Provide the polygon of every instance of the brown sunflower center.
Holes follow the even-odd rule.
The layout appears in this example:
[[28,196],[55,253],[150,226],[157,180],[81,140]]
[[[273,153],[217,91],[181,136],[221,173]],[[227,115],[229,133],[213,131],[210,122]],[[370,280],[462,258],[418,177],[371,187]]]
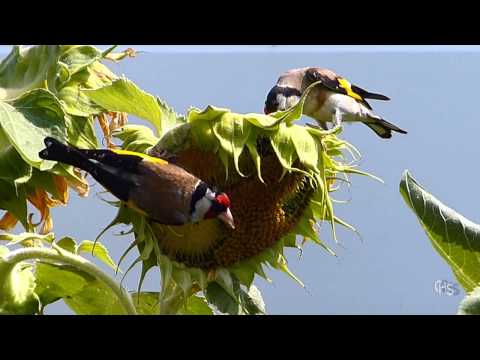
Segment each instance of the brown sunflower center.
[[215,154],[191,148],[177,154],[177,164],[183,167],[212,186],[220,188],[229,195],[231,202],[231,211],[235,221],[235,230],[228,229],[216,219],[178,227],[155,226],[155,230],[162,252],[174,260],[189,266],[210,269],[221,266],[226,267],[256,255],[275,244],[294,227],[302,215],[314,191],[305,175],[296,172],[287,174],[282,178],[283,168],[271,150],[260,144],[258,150],[262,157],[261,171],[265,184],[259,180],[253,162],[249,156],[240,156],[240,167],[246,178],[237,174],[232,165],[229,169],[227,180],[224,165]]

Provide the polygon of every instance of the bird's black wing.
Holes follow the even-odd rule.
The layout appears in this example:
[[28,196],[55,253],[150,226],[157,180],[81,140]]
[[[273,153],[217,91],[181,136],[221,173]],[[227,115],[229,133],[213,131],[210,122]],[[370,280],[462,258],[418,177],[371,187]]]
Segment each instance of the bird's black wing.
[[372,109],[366,100],[368,98],[380,100],[389,100],[389,98],[383,95],[371,93],[355,85],[350,84],[347,80],[335,74],[330,70],[318,68],[311,68],[306,71],[306,78],[309,84],[320,81],[323,86],[332,91],[352,97],[364,105],[369,109]]
[[321,85],[332,91],[346,95],[348,95],[347,89],[341,86],[337,76],[332,72],[325,69],[310,68],[306,72],[305,76],[307,80],[308,85],[309,85],[315,82],[321,81]]

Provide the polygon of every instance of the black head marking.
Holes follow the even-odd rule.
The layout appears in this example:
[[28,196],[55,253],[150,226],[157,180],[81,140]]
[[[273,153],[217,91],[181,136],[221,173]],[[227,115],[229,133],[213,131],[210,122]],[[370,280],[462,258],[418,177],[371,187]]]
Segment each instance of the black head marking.
[[205,182],[201,181],[197,186],[194,191],[192,195],[190,207],[190,214],[192,214],[195,210],[195,206],[198,201],[205,196],[206,192],[209,187]]
[[280,105],[278,101],[278,95],[280,94],[287,98],[294,96],[299,97],[303,94],[297,89],[292,87],[275,85],[269,92],[266,99],[265,104],[265,113],[268,114],[279,110]]

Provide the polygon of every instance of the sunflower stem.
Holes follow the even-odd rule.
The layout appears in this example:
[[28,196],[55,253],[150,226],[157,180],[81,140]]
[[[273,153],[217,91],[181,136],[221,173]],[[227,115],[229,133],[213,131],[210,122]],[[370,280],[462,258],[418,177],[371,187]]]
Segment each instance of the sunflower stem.
[[131,297],[126,291],[109,276],[95,265],[86,259],[80,256],[72,254],[57,247],[54,249],[36,248],[24,248],[16,250],[6,254],[2,257],[5,262],[12,265],[12,266],[22,261],[39,259],[44,260],[49,260],[71,265],[80,270],[88,273],[103,283],[115,293],[125,311],[129,315],[136,315],[136,310]]

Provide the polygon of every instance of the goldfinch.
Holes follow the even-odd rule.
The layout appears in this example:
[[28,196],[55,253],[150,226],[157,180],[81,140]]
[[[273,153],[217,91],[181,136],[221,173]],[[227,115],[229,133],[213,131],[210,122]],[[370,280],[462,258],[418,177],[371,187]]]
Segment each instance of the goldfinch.
[[265,114],[285,110],[296,104],[307,87],[316,82],[322,82],[312,89],[306,99],[303,110],[304,114],[316,120],[323,129],[328,129],[326,123],[331,122],[338,124],[342,122],[362,122],[374,131],[380,138],[391,138],[393,131],[404,134],[408,133],[377,115],[372,110],[366,99],[390,100],[387,96],[369,92],[349,82],[328,69],[316,67],[306,67],[287,71],[280,76],[276,84],[269,92],[266,99],[264,110]]
[[225,193],[216,193],[204,182],[180,167],[170,163],[165,160],[140,153],[122,150],[91,150],[79,149],[66,145],[51,137],[47,137],[44,141],[46,148],[38,154],[43,159],[57,161],[77,167],[89,173],[110,192],[130,207],[149,217],[153,221],[167,225],[181,225],[191,222],[195,223],[205,219],[217,218],[224,222],[230,228],[234,229],[234,221],[230,209],[230,199]]

